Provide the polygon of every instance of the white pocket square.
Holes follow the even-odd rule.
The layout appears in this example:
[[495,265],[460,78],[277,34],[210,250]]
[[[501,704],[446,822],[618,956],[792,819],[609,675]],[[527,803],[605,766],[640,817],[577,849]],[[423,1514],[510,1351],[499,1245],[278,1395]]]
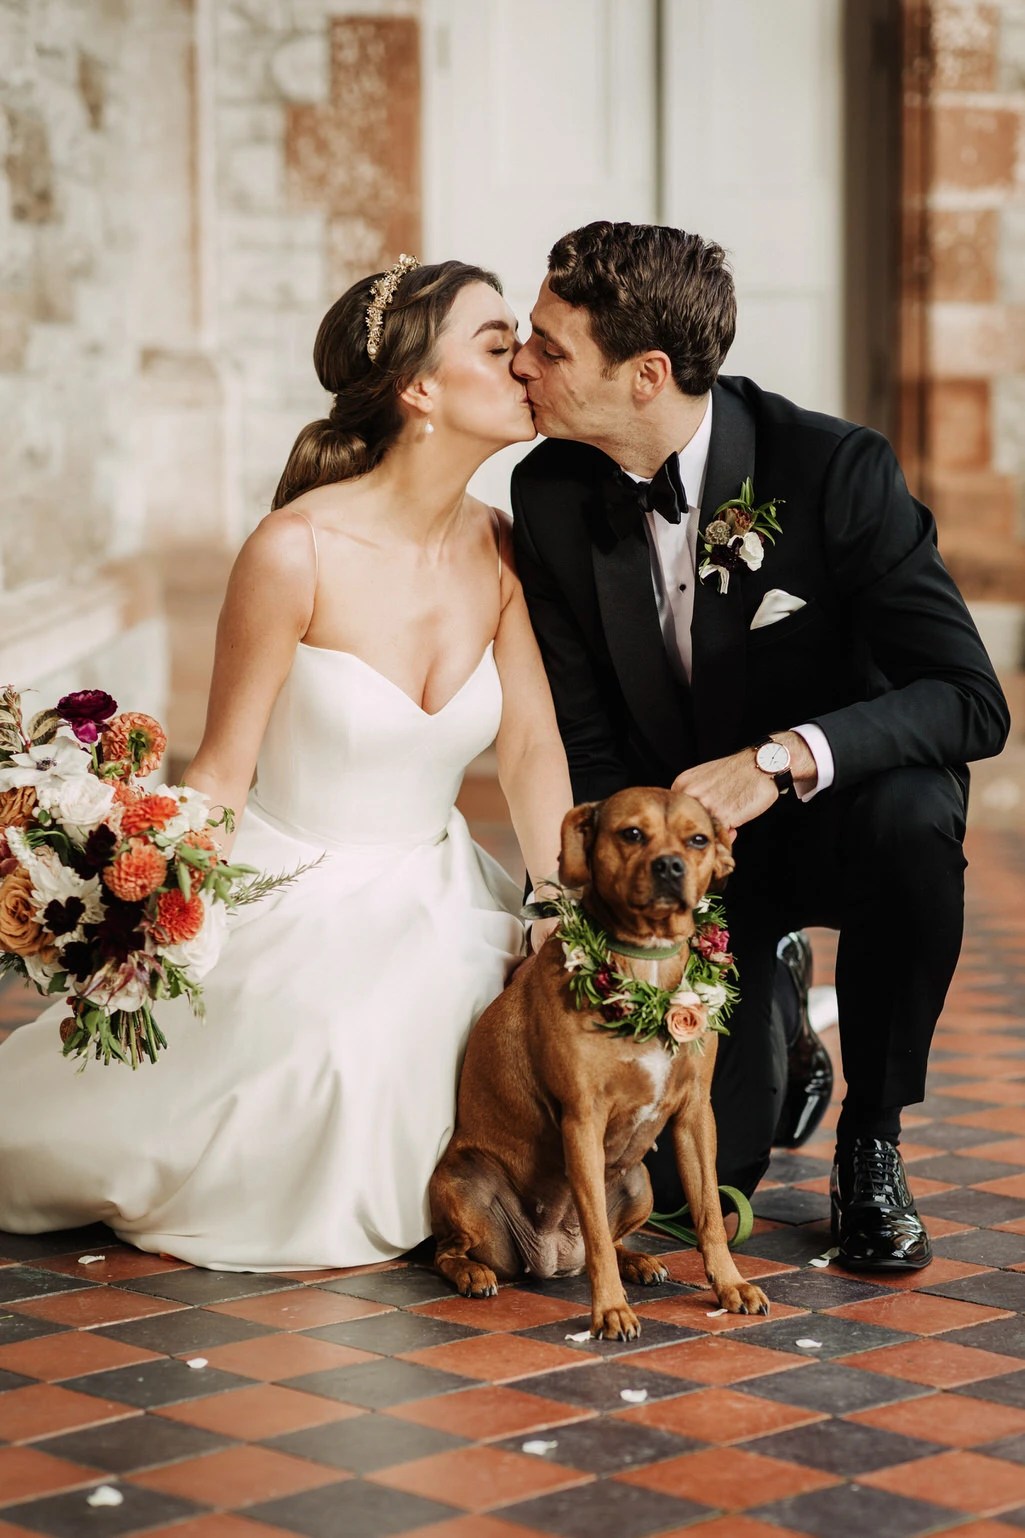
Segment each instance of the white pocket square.
[[751,621],[750,630],[758,629],[775,623],[804,607],[807,602],[781,589],[770,589],[763,597]]

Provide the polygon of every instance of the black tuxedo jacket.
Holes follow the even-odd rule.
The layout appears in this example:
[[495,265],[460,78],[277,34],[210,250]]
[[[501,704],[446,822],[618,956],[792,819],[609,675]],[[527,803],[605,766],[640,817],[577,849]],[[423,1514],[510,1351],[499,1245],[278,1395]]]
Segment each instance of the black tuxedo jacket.
[[[821,727],[833,751],[837,789],[898,765],[947,765],[967,787],[967,761],[998,753],[1010,726],[1005,701],[975,626],[938,553],[933,516],[911,496],[887,440],[874,431],[802,409],[742,378],[725,378],[713,390],[712,434],[699,525],[704,530],[717,507],[752,477],[756,504],[776,498],[782,530],[754,573],[740,565],[722,596],[716,579],[696,582],[691,687],[679,685],[670,668],[657,615],[643,514],[624,520],[615,500],[616,469],[606,454],[579,443],[547,439],[518,464],[513,476],[514,544],[521,579],[550,682],[577,799],[599,799],[628,784],[668,784],[684,767],[733,752],[765,735],[813,721]],[[778,622],[752,631],[750,622],[764,594],[774,587],[805,600],[805,606]]]

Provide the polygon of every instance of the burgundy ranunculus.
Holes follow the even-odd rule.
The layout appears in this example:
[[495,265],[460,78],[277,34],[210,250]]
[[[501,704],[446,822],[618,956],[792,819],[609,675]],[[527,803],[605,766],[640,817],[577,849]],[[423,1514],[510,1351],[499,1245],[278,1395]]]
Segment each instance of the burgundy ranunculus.
[[99,690],[83,690],[67,694],[59,700],[56,708],[57,712],[70,727],[79,742],[91,744],[96,742],[100,732],[117,710],[117,702],[106,692]]
[[614,990],[615,980],[611,969],[607,967],[602,967],[595,972],[593,981],[596,990],[601,997],[606,997]]

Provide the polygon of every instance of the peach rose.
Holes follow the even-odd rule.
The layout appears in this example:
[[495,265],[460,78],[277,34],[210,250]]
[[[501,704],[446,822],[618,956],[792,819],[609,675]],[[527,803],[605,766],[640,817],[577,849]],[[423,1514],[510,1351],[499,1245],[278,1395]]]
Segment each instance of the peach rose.
[[28,825],[32,820],[36,802],[36,794],[33,786],[20,786],[0,793],[0,828],[13,826],[20,827]]
[[53,939],[36,917],[32,901],[32,879],[28,871],[20,866],[0,882],[0,949],[21,956],[40,956],[49,962],[57,955]]
[[697,1039],[706,1031],[708,1022],[707,1010],[696,993],[683,990],[674,994],[666,1013],[665,1020],[666,1029],[673,1040],[680,1043]]

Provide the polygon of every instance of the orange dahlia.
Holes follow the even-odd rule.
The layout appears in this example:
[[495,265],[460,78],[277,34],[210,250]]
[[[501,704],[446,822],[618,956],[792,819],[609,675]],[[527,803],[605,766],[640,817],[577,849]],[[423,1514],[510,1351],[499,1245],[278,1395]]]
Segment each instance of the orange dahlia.
[[188,831],[180,840],[181,844],[215,853],[218,851],[218,846],[211,834],[204,830]]
[[177,815],[179,809],[177,801],[172,797],[156,795],[144,795],[131,804],[125,806],[121,818],[121,830],[123,834],[128,835],[147,832],[152,829],[162,830],[170,819]]
[[114,795],[114,804],[118,806],[128,806],[142,800],[145,793],[138,787],[126,781],[118,781],[115,786]]
[[158,722],[150,716],[139,712],[123,712],[111,720],[101,737],[104,762],[123,761],[128,765],[126,773],[144,776],[157,769],[167,745],[166,734]]
[[166,860],[146,839],[135,838],[130,841],[130,847],[103,870],[103,881],[115,896],[125,901],[141,901],[161,886],[166,874]]
[[186,899],[181,891],[175,888],[161,894],[157,906],[157,924],[166,937],[165,943],[176,944],[194,939],[202,927],[205,915],[203,904],[197,893]]

